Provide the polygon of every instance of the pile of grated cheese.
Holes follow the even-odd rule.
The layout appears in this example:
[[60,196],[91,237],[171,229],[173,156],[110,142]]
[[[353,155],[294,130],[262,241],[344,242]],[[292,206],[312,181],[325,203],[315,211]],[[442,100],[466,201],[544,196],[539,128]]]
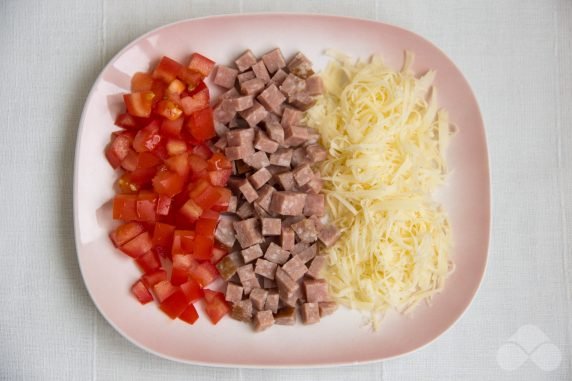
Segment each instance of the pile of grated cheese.
[[423,300],[427,300],[440,291],[452,267],[449,257],[452,245],[450,226],[446,214],[432,196],[435,190],[444,183],[447,172],[445,154],[452,132],[446,111],[438,109],[433,81],[436,73],[431,70],[419,78],[411,71],[412,55],[406,52],[402,71],[395,71],[385,65],[378,55],[367,61],[355,61],[341,53],[329,51],[333,59],[321,74],[326,92],[306,114],[307,124],[320,132],[322,143],[329,152],[329,158],[323,163],[321,170],[329,215],[343,233],[337,243],[328,250],[330,265],[325,274],[333,296],[340,303],[354,309],[370,312],[374,329],[389,310],[407,313]]

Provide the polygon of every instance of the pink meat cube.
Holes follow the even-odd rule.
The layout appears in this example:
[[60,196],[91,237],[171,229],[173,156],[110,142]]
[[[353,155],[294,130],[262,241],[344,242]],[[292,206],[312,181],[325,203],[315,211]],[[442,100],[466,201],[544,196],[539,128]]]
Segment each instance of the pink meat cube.
[[242,250],[241,253],[243,257],[244,262],[247,263],[251,262],[254,260],[263,256],[263,252],[259,244],[257,244]]
[[224,88],[229,89],[233,87],[235,82],[238,71],[235,69],[222,65],[218,65],[214,76],[213,83]]
[[283,68],[286,67],[286,63],[281,51],[278,47],[268,52],[262,56],[262,60],[263,60],[266,67],[270,73],[274,73]]
[[293,153],[293,150],[288,148],[279,148],[276,152],[271,154],[269,160],[271,165],[274,165],[284,167],[290,167],[291,162]]
[[[269,181],[272,177],[271,173],[265,168],[260,169],[250,176],[248,178],[250,182],[253,186],[255,189],[259,189]],[[257,193],[257,198],[259,198],[259,196]]]
[[306,195],[304,193],[300,193],[287,191],[275,191],[272,196],[272,200],[270,206],[270,211],[281,214],[281,215],[290,216],[302,215],[305,202]]
[[264,242],[264,238],[258,228],[258,223],[255,218],[251,218],[246,220],[233,222],[233,226],[236,233],[236,237],[238,240],[242,248],[246,248],[251,246],[257,244]]
[[322,194],[307,194],[303,214],[308,217],[313,215],[318,216],[323,216],[325,211],[325,196]]
[[281,219],[277,218],[262,218],[262,234],[265,236],[278,236],[281,234],[281,230],[282,226]]
[[266,260],[280,265],[286,263],[290,255],[290,253],[279,246],[272,242],[267,249],[264,256]]
[[231,282],[230,281],[227,285],[226,289],[225,300],[234,303],[236,303],[242,300],[243,288],[243,287]]
[[281,241],[281,247],[285,250],[290,250],[294,247],[295,243],[295,232],[289,227],[284,227],[282,228]]
[[257,78],[262,79],[265,84],[269,82],[270,80],[270,76],[266,67],[263,61],[261,60],[252,66],[252,70]]
[[302,320],[304,324],[311,324],[318,323],[320,320],[319,306],[318,303],[304,303],[301,308],[301,314]]
[[246,51],[234,61],[237,67],[240,72],[243,72],[248,69],[256,63],[256,57],[252,52],[250,49]]
[[304,263],[298,256],[294,256],[286,263],[281,267],[292,279],[296,281],[302,278],[308,270]]
[[294,179],[296,182],[298,186],[302,186],[306,184],[311,180],[314,178],[314,174],[312,170],[308,164],[306,164],[296,168],[293,172]]
[[276,270],[278,265],[277,264],[264,259],[258,259],[256,263],[255,269],[255,273],[269,279],[274,279],[275,277]]
[[254,188],[251,183],[246,180],[242,180],[238,187],[238,189],[243,195],[248,202],[251,203],[257,199],[258,198],[258,194]]
[[254,147],[259,150],[270,154],[274,153],[278,149],[279,145],[278,143],[270,139],[266,134],[266,133],[259,129],[256,133],[254,143]]
[[325,267],[327,263],[327,256],[323,255],[319,255],[314,257],[312,261],[308,271],[306,275],[310,276],[315,279],[321,279],[321,273],[322,271]]
[[264,311],[260,311],[256,312],[254,319],[254,329],[259,332],[267,329],[273,325],[274,323],[274,319],[272,311],[266,310]]
[[282,105],[286,99],[286,98],[274,84],[270,84],[256,99],[269,111],[277,115],[281,115],[283,112]]
[[329,301],[330,297],[329,296],[328,286],[325,280],[321,279],[307,279],[303,281],[306,298],[309,303],[315,303]]
[[268,291],[261,288],[254,288],[251,292],[249,297],[252,302],[254,308],[258,310],[262,310],[264,307],[268,293]]

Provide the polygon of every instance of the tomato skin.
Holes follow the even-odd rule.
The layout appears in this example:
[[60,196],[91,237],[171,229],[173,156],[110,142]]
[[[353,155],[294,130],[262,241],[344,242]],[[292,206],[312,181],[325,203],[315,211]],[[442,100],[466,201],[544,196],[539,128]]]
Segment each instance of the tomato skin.
[[211,72],[214,67],[215,62],[204,56],[198,53],[194,53],[191,55],[190,62],[188,68],[195,71],[200,73],[203,77],[207,77]]
[[152,249],[137,258],[135,260],[140,269],[146,274],[151,273],[159,269],[161,266],[158,256]]
[[131,257],[136,258],[152,249],[152,242],[148,232],[143,232],[120,247],[120,250]]
[[155,212],[157,201],[157,195],[154,193],[146,191],[144,193],[143,191],[138,194],[137,206],[136,206],[138,218],[139,221],[150,222],[154,222],[156,219],[156,212]]
[[214,245],[214,238],[197,234],[196,238],[195,236],[193,257],[198,260],[211,260],[213,254],[212,252]]
[[158,283],[162,281],[166,281],[167,279],[167,274],[165,270],[161,269],[145,274],[141,277],[141,281],[148,289],[153,287]]
[[168,137],[180,138],[184,120],[183,118],[179,118],[173,121],[166,119],[163,120],[160,129],[160,133]]
[[203,159],[207,160],[214,154],[206,144],[197,144],[191,149],[192,153],[203,158]]
[[214,125],[213,112],[211,107],[207,107],[200,110],[196,111],[189,116],[187,123],[187,127],[192,137],[198,141],[203,142],[216,136]]
[[195,227],[196,225],[195,231],[197,235],[197,236],[214,237],[214,233],[217,225],[217,221],[216,220],[208,219],[202,217],[197,220]]
[[187,117],[193,113],[209,106],[210,97],[209,92],[207,88],[203,88],[203,89],[197,92],[193,96],[182,97],[180,103],[184,113]]
[[141,304],[146,304],[152,301],[153,297],[141,280],[136,281],[131,288],[131,291]]
[[172,285],[170,281],[166,280],[162,280],[154,285],[152,288],[156,298],[161,303],[174,293],[178,289],[173,285]]
[[128,94],[124,94],[123,97],[128,113],[133,116],[138,117],[142,117],[147,118],[151,115],[153,100],[155,97],[155,93],[151,91],[145,91],[143,92],[136,92]]
[[204,294],[202,289],[198,283],[192,279],[188,279],[188,281],[184,283],[179,286],[185,295],[188,303],[193,303],[197,301],[202,298],[203,298]]
[[174,196],[182,191],[184,185],[184,181],[183,177],[178,174],[174,172],[168,171],[160,171],[152,180],[154,192],[170,197]]
[[136,205],[137,199],[137,195],[125,195],[119,194],[114,197],[113,203],[113,219],[127,221],[132,221],[137,219]]
[[128,154],[130,149],[131,141],[128,135],[124,134],[119,134],[114,137],[112,141],[107,147],[105,151],[105,155],[107,159],[111,165],[114,169],[119,167]]
[[185,294],[179,289],[176,289],[173,293],[160,304],[160,309],[172,319],[176,318],[186,309],[188,305]]
[[175,226],[163,223],[157,222],[154,227],[153,238],[152,240],[153,246],[160,246],[166,248],[170,248],[172,244],[174,231],[175,231]]
[[142,224],[135,222],[128,222],[117,227],[114,231],[110,233],[110,237],[115,246],[118,247],[128,242],[143,232],[144,228]]
[[179,315],[179,319],[186,322],[187,323],[192,325],[193,324],[198,320],[199,316],[193,304],[189,304],[183,312]]
[[131,92],[138,92],[151,91],[152,89],[153,79],[151,75],[147,73],[142,72],[138,72],[133,75],[131,82]]
[[230,312],[230,308],[228,304],[224,299],[224,295],[222,293],[213,291],[212,290],[204,289],[205,297],[205,311],[211,323],[216,325],[224,316]]
[[184,68],[182,65],[174,60],[166,56],[163,56],[153,71],[152,76],[155,79],[160,79],[166,83],[166,84],[170,84],[173,80],[175,80],[180,71]]
[[138,131],[133,141],[133,147],[135,151],[140,152],[152,151],[161,141],[161,135],[157,132],[159,132],[159,122],[155,120],[148,125],[142,129]]
[[153,153],[149,152],[141,152],[138,157],[137,165],[136,169],[145,169],[152,168],[156,167],[162,163],[161,159]]

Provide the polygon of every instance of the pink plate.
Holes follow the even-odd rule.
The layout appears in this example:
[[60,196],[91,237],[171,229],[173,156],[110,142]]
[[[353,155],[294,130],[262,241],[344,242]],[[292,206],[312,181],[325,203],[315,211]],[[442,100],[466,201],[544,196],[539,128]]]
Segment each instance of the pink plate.
[[[386,359],[411,352],[431,342],[451,326],[468,307],[478,288],[486,268],[490,221],[490,196],[488,159],[484,127],[476,100],[466,80],[447,56],[423,38],[403,29],[378,22],[333,16],[286,14],[254,14],[209,17],[182,21],[152,31],[132,42],[111,60],[94,84],[83,111],[76,147],[74,190],[75,234],[80,267],[87,289],[100,312],[115,329],[132,342],[148,351],[169,359],[196,364],[224,366],[258,367],[327,366],[362,363]],[[113,226],[110,203],[116,174],[109,166],[103,154],[117,114],[123,109],[121,94],[129,91],[131,76],[138,71],[148,71],[164,54],[186,63],[191,52],[199,52],[220,63],[229,63],[247,47],[259,55],[275,47],[280,47],[287,57],[299,50],[312,59],[318,69],[323,68],[328,59],[322,54],[325,48],[335,48],[355,56],[365,57],[380,52],[391,66],[400,67],[405,49],[416,55],[414,69],[420,72],[436,68],[440,105],[447,109],[459,130],[451,145],[448,158],[452,171],[448,185],[440,195],[451,217],[455,244],[453,258],[457,269],[448,280],[444,292],[434,299],[431,307],[419,306],[410,317],[389,316],[377,333],[370,330],[359,313],[342,309],[315,326],[278,326],[257,335],[246,325],[228,318],[213,327],[199,307],[201,318],[194,326],[171,320],[154,305],[141,306],[130,293],[130,287],[140,274],[132,260],[114,249],[107,235]]]

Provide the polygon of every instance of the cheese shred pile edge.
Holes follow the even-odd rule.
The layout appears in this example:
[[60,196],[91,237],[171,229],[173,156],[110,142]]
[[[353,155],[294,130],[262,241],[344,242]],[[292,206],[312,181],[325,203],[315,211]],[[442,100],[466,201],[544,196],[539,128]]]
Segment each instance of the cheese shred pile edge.
[[337,51],[326,51],[332,59],[321,75],[326,92],[306,114],[306,123],[320,132],[322,145],[329,151],[329,157],[320,168],[323,179],[329,217],[342,231],[342,236],[334,246],[328,249],[329,266],[324,275],[329,283],[332,295],[338,302],[348,307],[370,313],[373,329],[377,328],[383,316],[391,310],[407,313],[424,300],[429,302],[431,297],[443,289],[445,280],[453,267],[449,257],[452,245],[451,231],[447,215],[431,195],[444,183],[447,173],[445,153],[453,132],[447,112],[438,108],[436,90],[432,85],[436,73],[432,70],[417,78],[411,69],[413,56],[407,51],[401,71],[393,70],[384,64],[380,56],[373,56],[368,60],[355,60]]

